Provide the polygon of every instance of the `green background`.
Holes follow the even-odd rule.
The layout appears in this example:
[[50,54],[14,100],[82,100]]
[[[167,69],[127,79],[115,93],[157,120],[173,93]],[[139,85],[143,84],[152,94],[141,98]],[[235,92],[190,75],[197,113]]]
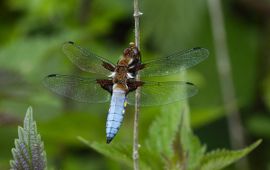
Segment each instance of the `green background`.
[[[90,149],[76,138],[81,136],[90,141],[105,142],[105,124],[109,103],[103,104],[96,104],[78,103],[53,94],[42,86],[42,80],[46,75],[54,73],[90,76],[94,75],[82,72],[71,63],[61,50],[63,42],[74,41],[78,44],[116,63],[123,50],[134,37],[133,4],[132,0],[68,0],[64,1],[56,0],[1,0],[0,6],[0,169],[9,169],[9,161],[12,157],[11,150],[17,137],[17,126],[21,124],[27,108],[30,104],[34,110],[34,117],[37,122],[39,131],[45,144],[47,154],[48,164],[51,169],[62,169],[66,170],[81,169],[126,169],[127,167],[109,159]],[[199,89],[199,93],[190,99],[191,126],[209,151],[215,148],[231,148],[230,144],[226,119],[222,100],[219,77],[217,70],[215,52],[207,1],[183,0],[170,0],[165,2],[161,0],[141,1],[140,7],[143,14],[141,18],[141,48],[143,61],[168,55],[176,51],[198,46],[206,48],[211,52],[208,59],[187,71],[187,75],[184,79],[179,74],[151,79],[160,81],[175,80],[184,80],[194,83]],[[262,9],[270,9],[270,1],[261,2],[265,8],[257,8],[249,2],[235,1],[223,1],[223,12],[234,85],[248,145],[260,137],[265,141],[253,152],[248,157],[251,169],[258,169],[262,170],[270,168],[270,117],[269,113],[270,103],[270,25],[266,12]],[[166,112],[166,107],[173,107],[178,104],[142,108],[140,118],[140,141],[148,136],[148,128],[153,120],[162,112]],[[129,106],[123,124],[118,134],[112,143],[132,144],[132,140],[134,107]],[[234,169],[233,165],[227,169]]]

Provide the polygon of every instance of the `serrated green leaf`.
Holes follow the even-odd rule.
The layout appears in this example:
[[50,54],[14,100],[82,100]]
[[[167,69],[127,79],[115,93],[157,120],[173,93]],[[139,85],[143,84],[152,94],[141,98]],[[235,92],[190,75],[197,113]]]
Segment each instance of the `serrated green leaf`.
[[166,157],[166,159],[170,159],[172,158],[174,153],[172,145],[176,135],[177,131],[178,131],[181,118],[181,114],[177,106],[176,108],[174,104],[172,107],[168,106],[164,107],[164,108],[160,116],[157,117],[155,121],[151,124],[149,131],[149,136],[147,140],[146,139],[146,144],[147,148],[158,155],[162,155],[162,157]]
[[46,154],[44,150],[44,145],[42,141],[40,136],[37,131],[36,123],[33,119],[32,109],[33,108],[29,107],[26,114],[24,121],[24,127],[18,127],[18,133],[19,139],[15,139],[15,148],[12,149],[13,160],[10,161],[10,165],[12,170],[42,170],[46,169]]
[[183,148],[186,154],[187,164],[187,169],[189,170],[193,170],[199,167],[200,166],[200,162],[204,155],[206,149],[205,146],[202,146],[198,137],[196,136],[191,132],[190,131],[186,140],[189,143],[183,143]]
[[201,163],[201,170],[219,170],[235,162],[246,155],[258,146],[262,141],[263,140],[259,140],[257,141],[248,147],[244,149],[240,150],[233,151],[225,150],[226,149],[219,150],[219,149],[206,154],[203,158],[202,162]]
[[191,170],[198,168],[200,164],[200,162],[205,152],[205,146],[202,146],[198,137],[194,135],[194,134],[191,129],[189,123],[189,112],[188,105],[184,105],[185,109],[183,109],[182,118],[183,116],[182,120],[180,132],[180,139],[184,156],[185,156],[183,160],[182,159],[182,164],[186,164],[186,169]]
[[201,146],[199,139],[194,135],[190,127],[189,122],[189,109],[187,103],[182,100],[180,109],[174,106],[171,108],[167,106],[162,113],[153,123],[150,128],[149,137],[146,141],[147,147],[153,154],[159,155],[160,158],[159,163],[162,159],[163,166],[160,166],[159,169],[164,167],[164,166],[168,169],[180,169],[184,167],[190,170],[198,167],[201,160],[205,151],[205,147]]

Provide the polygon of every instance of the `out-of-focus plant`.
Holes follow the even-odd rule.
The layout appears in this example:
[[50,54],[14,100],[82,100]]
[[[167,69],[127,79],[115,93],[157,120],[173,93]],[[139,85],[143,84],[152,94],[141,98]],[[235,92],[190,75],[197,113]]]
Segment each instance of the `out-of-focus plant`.
[[38,135],[36,122],[33,119],[32,107],[29,107],[26,113],[26,115],[24,121],[24,125],[22,129],[22,127],[18,127],[18,132],[19,138],[15,140],[15,148],[12,149],[13,160],[10,161],[10,165],[12,170],[42,170],[46,169],[46,155],[43,142],[41,141],[41,137],[39,133]]

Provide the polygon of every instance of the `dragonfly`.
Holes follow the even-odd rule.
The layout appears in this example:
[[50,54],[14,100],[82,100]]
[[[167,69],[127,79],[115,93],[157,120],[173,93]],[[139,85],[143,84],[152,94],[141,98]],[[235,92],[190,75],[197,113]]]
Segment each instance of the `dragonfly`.
[[[56,94],[64,96],[80,102],[95,103],[102,103],[110,101],[110,106],[107,117],[106,126],[106,142],[110,143],[118,132],[124,117],[127,104],[134,105],[136,100],[135,93],[136,89],[140,87],[140,92],[141,96],[140,101],[140,106],[151,106],[168,104],[189,98],[197,93],[197,88],[193,83],[182,81],[169,81],[163,82],[143,81],[145,78],[153,76],[164,76],[178,73],[199,63],[207,58],[209,54],[207,49],[198,47],[182,51],[177,52],[171,55],[153,60],[142,62],[141,57],[141,53],[134,43],[130,43],[128,47],[124,51],[117,63],[118,64],[114,64],[107,59],[89,51],[79,46],[75,43],[70,41],[63,44],[63,51],[70,60],[74,64],[83,71],[97,74],[102,76],[93,78],[85,77],[81,77],[73,75],[68,75],[52,74],[45,77],[43,83],[46,87]],[[142,80],[135,80],[138,72]]]

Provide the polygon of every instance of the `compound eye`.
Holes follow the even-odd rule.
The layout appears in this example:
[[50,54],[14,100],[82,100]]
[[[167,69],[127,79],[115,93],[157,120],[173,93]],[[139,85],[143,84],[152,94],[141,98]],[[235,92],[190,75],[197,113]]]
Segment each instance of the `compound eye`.
[[128,55],[130,55],[130,49],[128,48],[127,47],[124,51],[124,55],[130,56]]
[[133,50],[134,55],[138,55],[138,50],[139,49],[135,48]]

